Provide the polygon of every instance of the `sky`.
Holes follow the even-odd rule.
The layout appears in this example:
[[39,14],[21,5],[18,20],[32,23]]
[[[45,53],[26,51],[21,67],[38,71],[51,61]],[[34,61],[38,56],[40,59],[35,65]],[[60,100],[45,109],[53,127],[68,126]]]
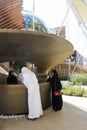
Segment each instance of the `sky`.
[[[35,11],[34,11],[36,16],[37,16],[43,20],[46,25],[50,28],[54,28],[55,27],[61,26],[61,25],[63,21],[67,11],[66,6],[66,0],[34,0],[35,4]],[[23,0],[23,6],[24,10],[31,11],[32,13],[33,9],[33,0]]]

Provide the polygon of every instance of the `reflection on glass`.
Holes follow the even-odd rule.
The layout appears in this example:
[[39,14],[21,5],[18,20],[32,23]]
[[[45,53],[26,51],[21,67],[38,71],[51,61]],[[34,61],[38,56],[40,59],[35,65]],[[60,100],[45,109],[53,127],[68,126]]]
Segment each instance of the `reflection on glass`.
[[[34,27],[36,31],[43,32],[50,33],[50,29],[48,29],[48,28],[41,19],[36,16],[34,16]],[[33,30],[33,15],[31,13],[23,11],[22,15],[23,13],[24,23],[24,29],[29,30]]]

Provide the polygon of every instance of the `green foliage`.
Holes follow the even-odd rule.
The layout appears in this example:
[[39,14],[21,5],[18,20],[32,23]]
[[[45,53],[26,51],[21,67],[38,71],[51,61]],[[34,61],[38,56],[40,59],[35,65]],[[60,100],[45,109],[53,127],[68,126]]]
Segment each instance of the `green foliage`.
[[71,74],[70,81],[71,81],[73,85],[82,85],[87,84],[87,74],[73,74],[72,76]]
[[71,74],[70,81],[65,88],[63,85],[63,92],[65,95],[76,96],[87,97],[87,90],[81,87],[83,85],[87,85],[87,74],[73,74],[72,76]]
[[86,90],[80,86],[69,84],[68,84],[66,88],[63,88],[63,94],[67,95],[74,96],[87,97],[87,90]]
[[85,92],[84,90],[83,97],[87,97],[87,89]]

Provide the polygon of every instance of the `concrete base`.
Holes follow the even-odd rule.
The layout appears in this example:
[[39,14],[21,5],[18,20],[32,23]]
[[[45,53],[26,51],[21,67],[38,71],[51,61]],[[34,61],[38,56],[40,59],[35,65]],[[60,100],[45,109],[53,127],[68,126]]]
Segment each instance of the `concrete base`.
[[[27,90],[23,84],[18,84],[16,85],[0,85],[0,114],[27,114],[28,112],[28,103],[27,98],[28,100],[27,95],[28,97],[27,93]],[[41,97],[42,105],[43,109],[48,108],[50,105],[51,107],[51,102],[50,91],[50,87],[49,83],[40,83],[40,89]]]
[[27,120],[27,115],[22,117],[18,116],[1,116],[0,121],[0,130],[87,130],[87,98],[76,97],[70,96],[64,96],[63,94],[63,101],[64,101],[62,110],[60,111],[54,112],[52,108],[53,107],[49,107],[49,108],[44,110],[44,115],[42,116],[38,119],[33,121],[29,120]]

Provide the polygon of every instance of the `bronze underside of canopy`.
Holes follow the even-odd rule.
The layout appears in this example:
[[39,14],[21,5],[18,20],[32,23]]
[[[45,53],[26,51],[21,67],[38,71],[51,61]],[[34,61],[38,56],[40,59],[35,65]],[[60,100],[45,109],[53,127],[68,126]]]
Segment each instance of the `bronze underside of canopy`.
[[71,43],[68,41],[60,37],[55,36],[57,35],[50,34],[34,31],[19,30],[1,29],[0,32],[0,62],[7,61],[28,61],[33,63],[38,67],[39,73],[45,73],[52,68],[52,67],[66,59],[72,52],[73,51],[73,47]]

